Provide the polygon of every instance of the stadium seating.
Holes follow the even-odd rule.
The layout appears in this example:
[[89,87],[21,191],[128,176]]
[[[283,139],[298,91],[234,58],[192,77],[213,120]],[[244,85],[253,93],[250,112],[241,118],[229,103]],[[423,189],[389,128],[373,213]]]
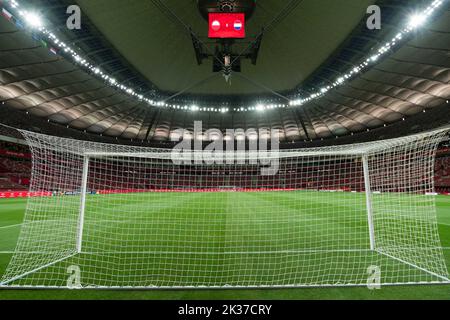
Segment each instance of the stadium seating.
[[435,180],[436,191],[440,193],[450,193],[450,156],[445,156],[447,157],[442,157],[437,159],[436,164],[436,166],[435,173],[436,171]]
[[[27,190],[29,186],[30,182],[31,163],[30,159],[22,159],[17,157],[6,155],[0,155],[0,191],[14,191]],[[29,151],[27,147],[21,145],[3,142],[0,142],[0,150],[8,151],[12,154],[29,154]]]
[[[300,167],[291,172],[279,172],[276,178],[270,177],[260,177],[256,180],[251,178],[255,174],[247,175],[249,168],[241,169],[237,168],[229,174],[228,180],[222,176],[223,181],[219,185],[228,186],[238,189],[308,189],[354,191],[363,191],[363,183],[353,175],[346,175],[345,172],[351,172],[353,167],[351,163],[343,163],[337,168],[328,168],[336,171],[332,174],[341,178],[334,180],[334,184],[329,186],[315,184],[316,178],[309,181],[299,178],[306,175]],[[201,181],[192,180],[189,170],[174,172],[168,172],[162,175],[159,168],[155,168],[154,172],[144,171],[140,174],[143,179],[137,184],[122,183],[121,190],[158,190],[174,188],[185,189],[189,188],[206,189],[213,184],[218,185],[217,177],[218,173],[212,170],[208,178]],[[30,183],[31,161],[27,159],[20,159],[0,155],[0,191],[15,191],[26,190]],[[436,161],[435,172],[435,183],[436,191],[440,193],[450,193],[450,153],[442,148]],[[0,150],[8,150],[14,152],[27,154],[30,150],[25,146],[0,141]],[[90,189],[107,189],[104,181],[91,182]],[[118,171],[126,168],[106,168],[97,163],[97,170],[109,170]],[[168,182],[172,176],[176,176],[177,185],[173,186]],[[289,186],[282,182],[289,180]],[[179,176],[186,176],[184,180]],[[316,171],[320,172],[319,166]],[[117,187],[118,182],[113,184]]]

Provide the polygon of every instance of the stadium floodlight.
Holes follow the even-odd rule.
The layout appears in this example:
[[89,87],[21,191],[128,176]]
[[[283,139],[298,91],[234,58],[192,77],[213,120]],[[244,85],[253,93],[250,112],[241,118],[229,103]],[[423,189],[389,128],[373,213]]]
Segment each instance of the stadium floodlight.
[[255,108],[257,111],[261,111],[260,112],[265,110],[265,106],[263,104],[259,104],[258,105],[257,104]]
[[418,27],[423,25],[427,19],[427,16],[424,14],[415,14],[410,17],[408,25],[411,29],[414,29]]
[[[381,277],[381,284],[450,283],[439,236],[433,192],[433,169],[437,147],[450,129],[445,129],[389,140],[353,145],[277,151],[276,158],[272,153],[228,152],[215,154],[189,151],[182,156],[187,161],[193,158],[200,161],[176,163],[170,150],[106,144],[68,139],[21,131],[31,147],[33,158],[31,190],[48,196],[29,198],[23,225],[14,254],[0,282],[1,287],[67,288],[69,271],[77,267],[80,285],[84,288],[131,288],[288,287],[368,285],[368,268],[378,267]],[[278,161],[278,172],[269,176],[261,175],[261,169],[274,159]]]
[[43,27],[43,22],[41,17],[37,14],[33,12],[25,12],[24,15],[25,20],[28,25],[33,28],[39,28]]

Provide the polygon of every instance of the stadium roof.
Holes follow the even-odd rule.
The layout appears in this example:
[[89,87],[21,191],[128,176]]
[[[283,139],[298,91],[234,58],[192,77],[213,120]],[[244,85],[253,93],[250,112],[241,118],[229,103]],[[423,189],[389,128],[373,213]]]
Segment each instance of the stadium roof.
[[[114,48],[145,77],[163,91],[176,92],[189,88],[188,92],[192,93],[224,95],[267,93],[264,89],[236,75],[230,84],[226,84],[220,73],[208,81],[201,82],[211,76],[212,65],[206,62],[198,67],[190,34],[176,23],[171,20],[154,4],[158,1],[80,0],[78,2],[94,24]],[[293,89],[303,81],[323,63],[347,37],[365,15],[367,7],[375,1],[371,0],[348,1],[305,0],[289,11],[283,19],[264,34],[257,64],[253,66],[249,60],[242,60],[242,70],[245,75],[276,91],[283,91]],[[169,0],[164,2],[183,22],[190,26],[204,43],[212,43],[208,38],[208,22],[201,17],[194,1]],[[254,15],[248,22],[246,29],[249,38],[254,38],[261,32],[261,28],[270,24],[271,21],[290,1],[267,0],[257,2],[257,8]],[[242,44],[235,50],[241,52],[249,44]],[[200,83],[197,87],[190,88],[191,84]]]
[[[358,72],[340,85],[332,88],[315,98],[296,105],[295,101],[325,87],[375,53],[378,48],[397,34],[415,12],[433,1],[379,1],[383,16],[383,29],[373,31],[366,28],[366,9],[373,1],[325,1],[309,0],[299,1],[264,38],[257,66],[243,64],[242,76],[235,75],[230,86],[219,76],[211,78],[211,64],[197,66],[189,35],[170,23],[170,19],[157,5],[158,1],[119,1],[113,0],[78,1],[85,13],[82,31],[68,31],[65,27],[67,1],[33,1],[33,6],[39,9],[58,37],[75,48],[117,81],[133,90],[131,95],[99,78],[95,69],[87,70],[70,60],[50,41],[18,23],[11,23],[6,16],[0,19],[0,97],[7,105],[63,125],[93,133],[138,140],[163,141],[177,137],[177,129],[192,129],[195,120],[202,120],[204,129],[260,129],[260,136],[270,134],[269,130],[277,130],[282,139],[287,141],[312,140],[340,137],[385,126],[445,104],[450,97],[450,12],[447,0],[434,17],[408,35],[396,48],[389,48],[388,53],[362,72]],[[207,23],[199,17],[195,2],[173,1],[166,2],[169,9],[205,38]],[[260,27],[270,23],[277,12],[283,11],[283,1],[260,1],[249,26],[249,34],[256,34]],[[155,103],[181,91],[180,95],[171,100],[171,108]],[[140,95],[149,96],[154,103],[139,99]],[[198,111],[192,109],[193,103],[201,106]],[[280,96],[290,98],[291,105]]]

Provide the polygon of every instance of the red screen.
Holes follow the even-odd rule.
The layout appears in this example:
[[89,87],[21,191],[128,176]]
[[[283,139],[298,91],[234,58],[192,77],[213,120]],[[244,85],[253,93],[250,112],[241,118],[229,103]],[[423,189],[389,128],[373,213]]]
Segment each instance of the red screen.
[[245,13],[209,13],[209,38],[245,38]]

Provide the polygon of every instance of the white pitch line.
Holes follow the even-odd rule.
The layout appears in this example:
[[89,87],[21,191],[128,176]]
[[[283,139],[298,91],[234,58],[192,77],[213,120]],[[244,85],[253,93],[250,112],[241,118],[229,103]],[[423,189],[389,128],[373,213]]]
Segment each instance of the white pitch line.
[[444,223],[439,223],[437,224],[448,226],[450,226],[450,224]]
[[18,227],[23,225],[23,223],[19,224],[11,225],[4,226],[1,226],[0,229],[5,229],[9,228]]

